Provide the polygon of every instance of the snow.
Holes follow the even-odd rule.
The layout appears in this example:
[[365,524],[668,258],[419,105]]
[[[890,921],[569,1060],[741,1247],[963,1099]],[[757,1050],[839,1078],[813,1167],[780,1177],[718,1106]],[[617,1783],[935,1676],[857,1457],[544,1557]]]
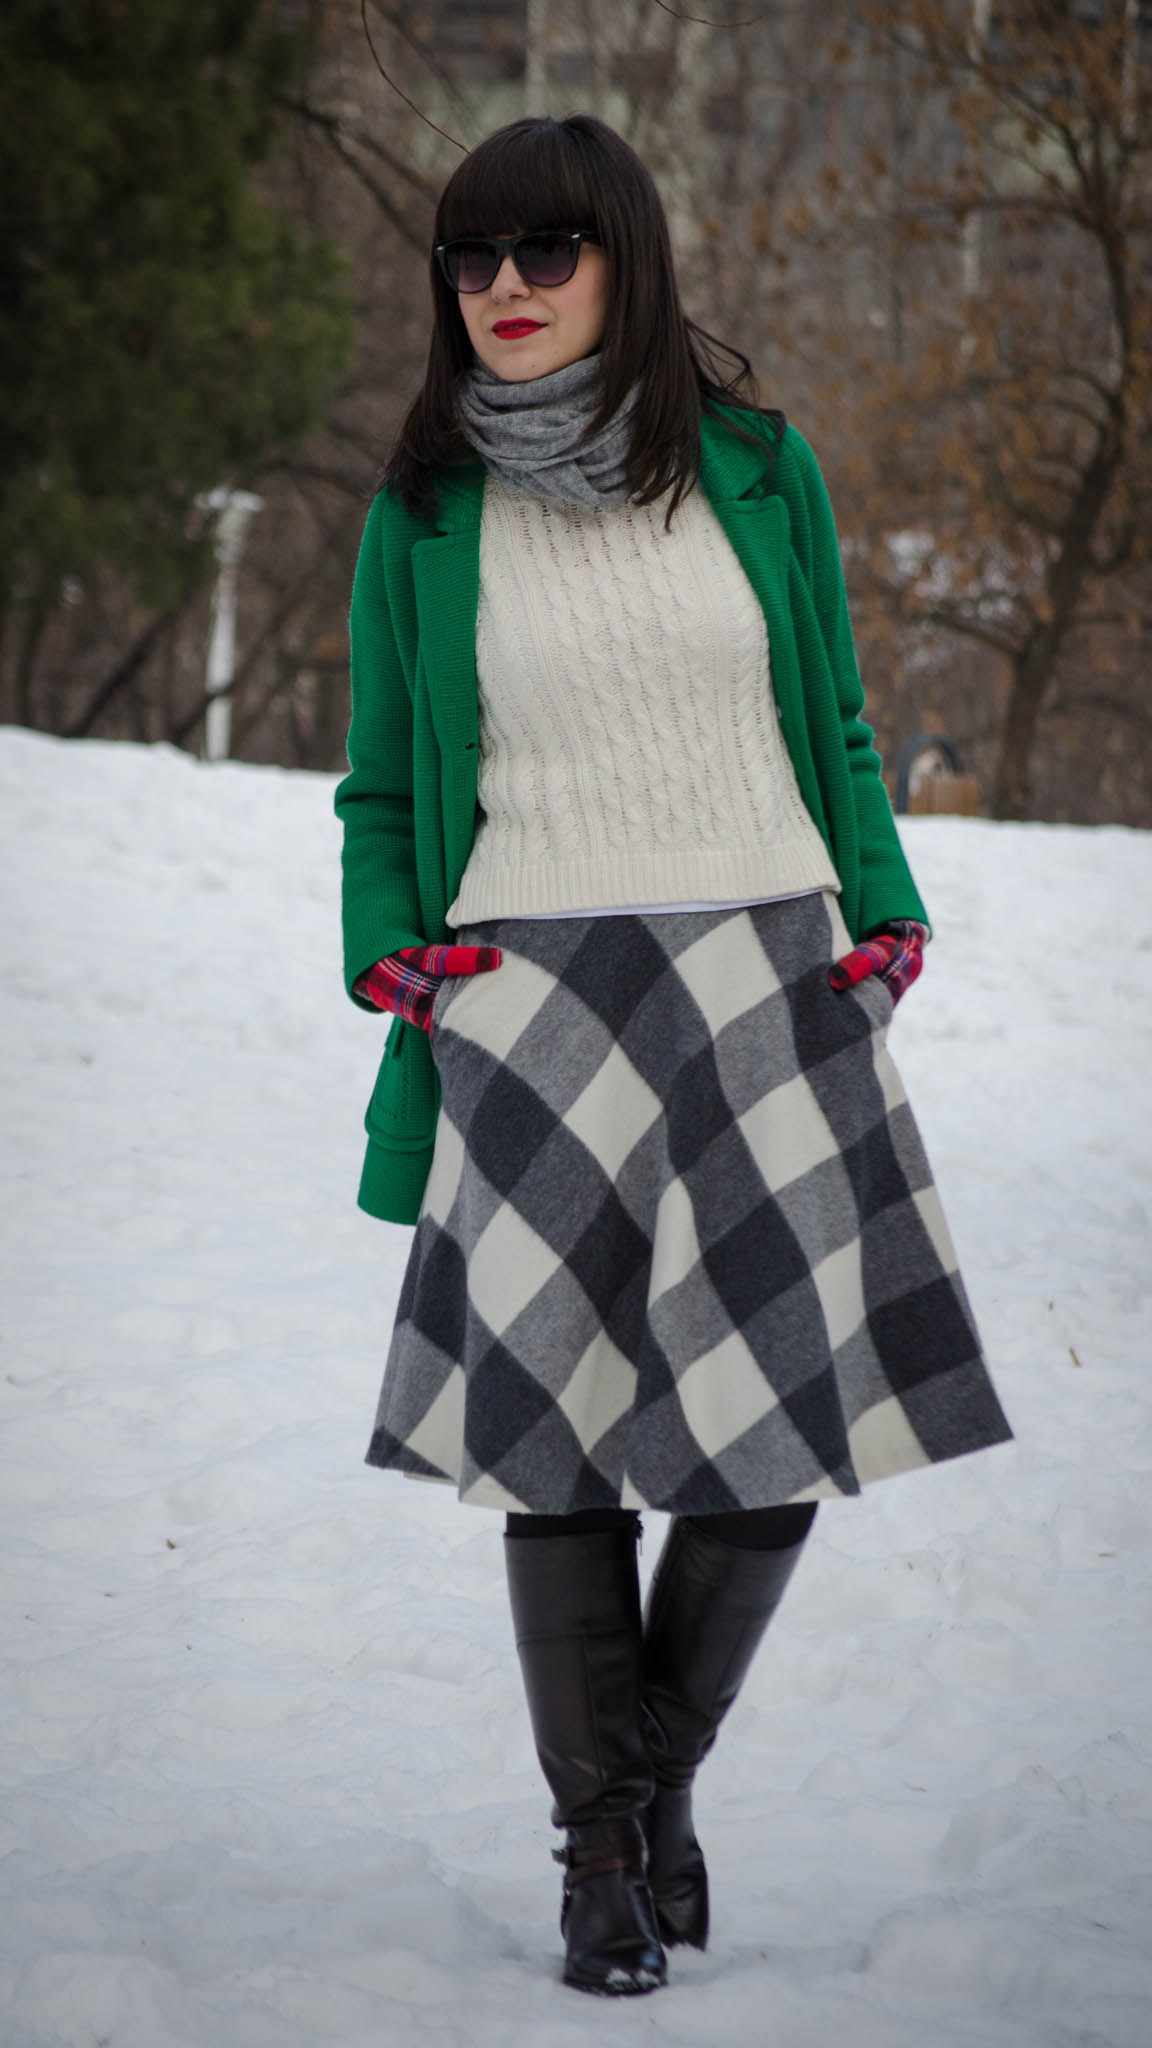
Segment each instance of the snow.
[[[936,928],[924,978],[900,1008],[890,1039],[927,1141],[1015,1443],[822,1505],[812,1545],[699,1783],[698,1820],[713,1874],[714,1934],[708,1953],[672,1952],[669,1988],[637,2001],[591,2000],[561,1985],[555,1833],[531,1743],[507,1611],[499,1515],[362,1464],[409,1236],[354,1209],[362,1124],[382,1031],[341,993],[332,778],[194,761],[170,749],[57,741],[0,732],[2,1197],[4,1226],[0,1514],[5,1542],[0,1697],[0,2039],[6,2048],[557,2048],[787,2043],[789,2048],[1143,2048],[1152,2033],[1152,1687],[1148,1014],[1152,1005],[1152,836],[928,817],[901,823]],[[666,1519],[648,1515],[641,1571],[652,1570]]]

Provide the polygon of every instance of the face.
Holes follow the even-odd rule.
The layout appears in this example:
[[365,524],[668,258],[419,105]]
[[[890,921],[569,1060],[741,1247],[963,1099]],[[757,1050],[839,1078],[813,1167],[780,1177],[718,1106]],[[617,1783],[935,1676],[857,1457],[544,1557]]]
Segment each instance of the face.
[[593,353],[600,346],[606,317],[607,267],[603,251],[598,245],[582,242],[575,273],[563,286],[545,288],[527,285],[521,278],[508,254],[491,286],[483,292],[458,293],[459,308],[475,352],[484,365],[505,381],[523,381],[545,376]]

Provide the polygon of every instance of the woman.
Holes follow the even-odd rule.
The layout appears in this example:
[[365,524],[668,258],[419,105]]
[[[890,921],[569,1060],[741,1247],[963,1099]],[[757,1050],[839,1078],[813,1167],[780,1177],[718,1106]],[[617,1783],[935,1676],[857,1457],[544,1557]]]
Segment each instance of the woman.
[[[638,1993],[665,1982],[667,1944],[707,1940],[707,1875],[692,1824],[691,1785],[786,1587],[822,1497],[1008,1439],[923,1149],[884,1039],[893,1004],[918,971],[928,923],[895,832],[857,676],[832,513],[813,454],[797,430],[747,398],[749,364],[725,384],[717,345],[682,315],[663,211],[649,174],[612,129],[584,116],[515,122],[471,152],[440,199],[432,265],[435,317],[426,381],[401,430],[364,533],[351,610],[353,717],[337,809],[344,823],[346,982],[355,1001],[395,1012],[370,1108],[361,1204],[376,1216],[416,1224],[367,1462],[455,1486],[462,1501],[503,1509],[511,1609],[534,1737],[562,1829],[564,1981],[591,1992]],[[635,1549],[644,1505],[673,1515],[642,1618]]]

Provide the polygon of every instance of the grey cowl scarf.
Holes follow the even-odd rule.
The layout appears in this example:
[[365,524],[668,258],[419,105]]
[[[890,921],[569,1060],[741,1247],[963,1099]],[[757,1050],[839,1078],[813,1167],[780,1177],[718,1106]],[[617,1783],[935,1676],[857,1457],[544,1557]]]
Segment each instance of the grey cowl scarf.
[[600,404],[600,357],[591,355],[543,377],[521,381],[503,380],[478,360],[457,382],[457,411],[463,433],[491,471],[509,486],[539,497],[593,504],[626,502],[630,495],[625,470],[639,385],[635,383],[612,418],[591,440],[581,444],[581,436]]

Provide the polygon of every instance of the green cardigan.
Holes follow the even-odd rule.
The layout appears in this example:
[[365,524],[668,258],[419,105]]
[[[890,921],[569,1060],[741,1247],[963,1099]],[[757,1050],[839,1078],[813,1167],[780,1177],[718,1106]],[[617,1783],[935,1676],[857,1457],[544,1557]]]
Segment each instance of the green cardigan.
[[[444,476],[434,516],[416,517],[385,488],[369,511],[356,572],[350,614],[352,698],[348,775],[337,786],[334,805],[343,825],[343,923],[347,990],[376,961],[400,947],[442,941],[450,935],[444,913],[455,896],[472,846],[477,814],[478,706],[475,642],[484,469],[479,460]],[[842,912],[852,937],[891,917],[927,919],[899,843],[863,703],[831,506],[815,458],[803,437],[789,425],[775,459],[707,415],[703,421],[701,483],[763,607],[782,731],[808,809],[826,841],[842,885]],[[365,1120],[369,1140],[359,1193],[360,1207],[387,1221],[415,1222],[431,1164],[440,1090],[427,1033],[394,1018]],[[758,416],[731,412],[748,424]]]

